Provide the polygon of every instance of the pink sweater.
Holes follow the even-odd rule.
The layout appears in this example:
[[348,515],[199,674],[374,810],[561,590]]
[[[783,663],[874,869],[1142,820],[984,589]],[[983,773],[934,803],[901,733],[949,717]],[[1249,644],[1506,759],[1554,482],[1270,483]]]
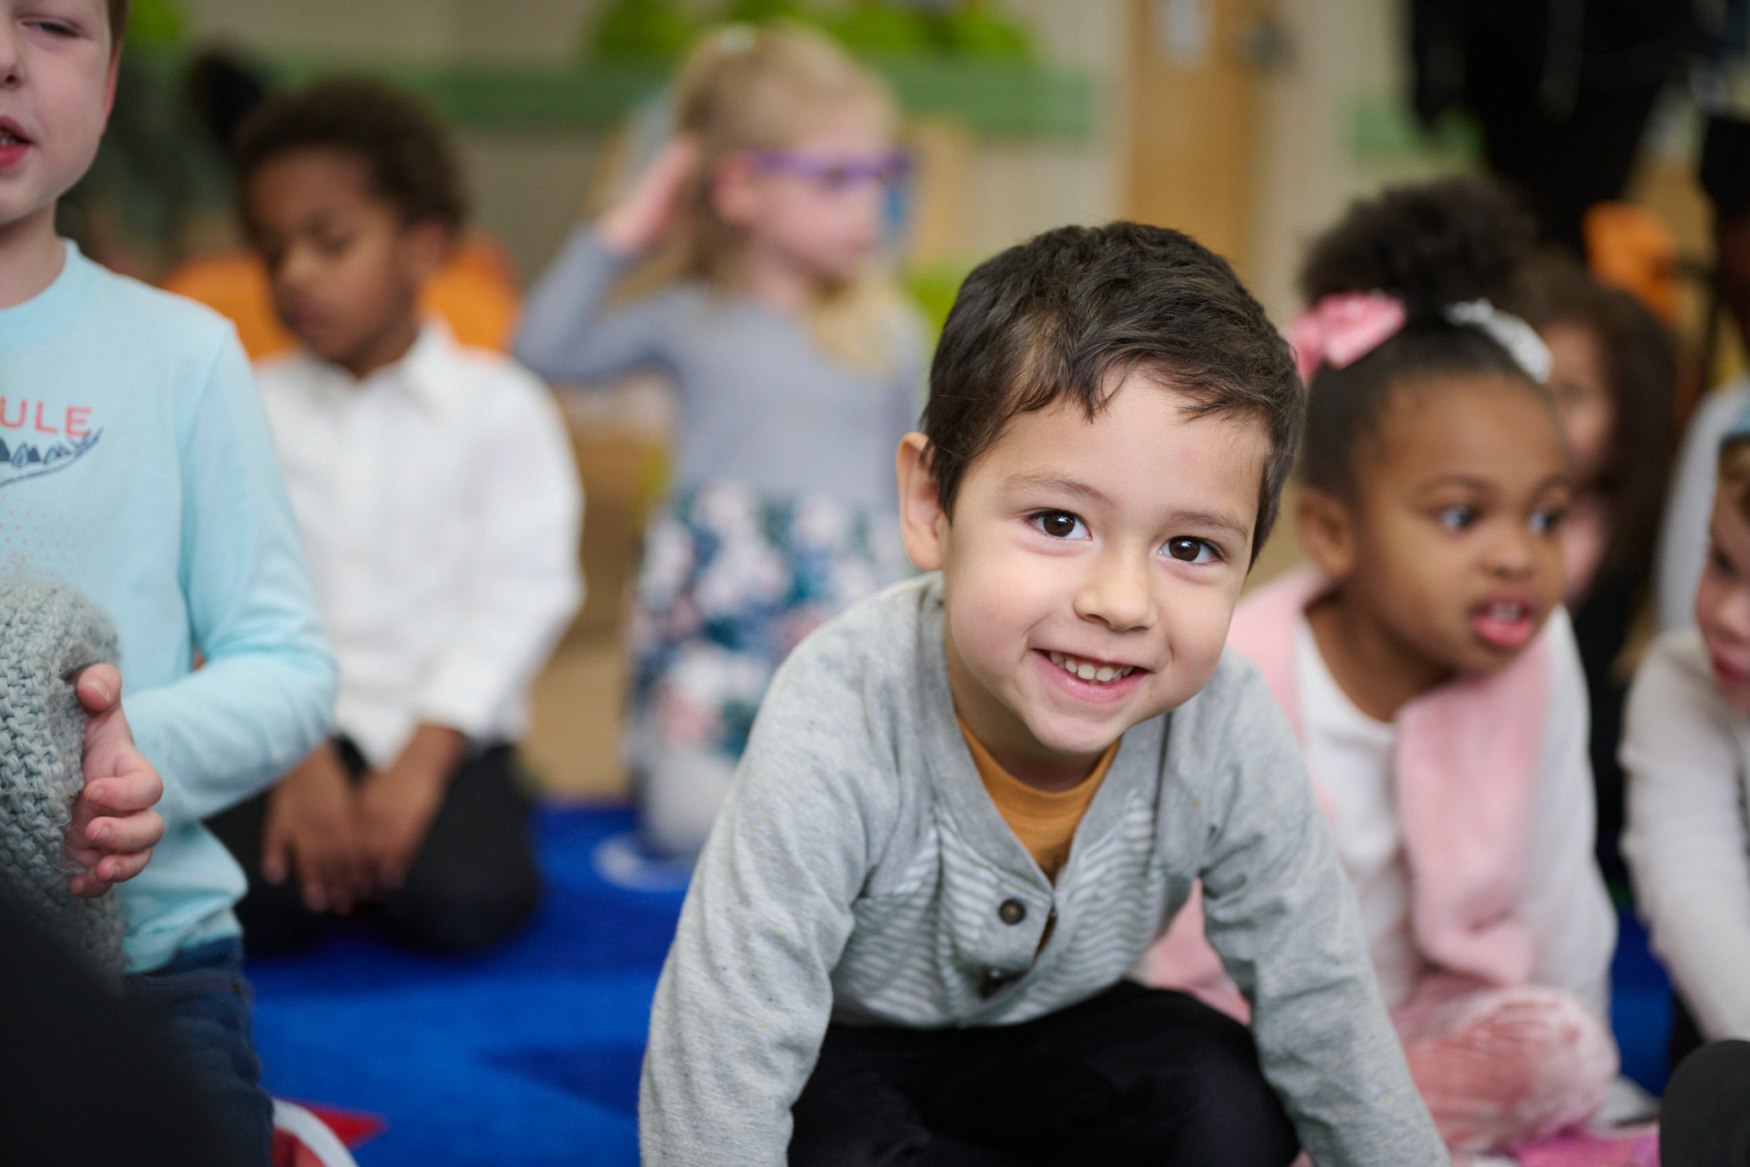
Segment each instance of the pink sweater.
[[[1412,885],[1411,924],[1418,947],[1436,968],[1502,986],[1527,984],[1533,967],[1534,938],[1513,910],[1524,872],[1530,816],[1550,687],[1550,652],[1546,628],[1508,666],[1487,675],[1449,681],[1404,706],[1398,714],[1394,766],[1397,802]],[[1304,742],[1295,682],[1295,627],[1305,609],[1328,585],[1315,570],[1305,567],[1257,591],[1238,606],[1227,642],[1255,662]],[[1200,903],[1193,898],[1149,956],[1148,980],[1155,985],[1193,989],[1212,1003],[1244,1018],[1246,1007],[1204,940]]]

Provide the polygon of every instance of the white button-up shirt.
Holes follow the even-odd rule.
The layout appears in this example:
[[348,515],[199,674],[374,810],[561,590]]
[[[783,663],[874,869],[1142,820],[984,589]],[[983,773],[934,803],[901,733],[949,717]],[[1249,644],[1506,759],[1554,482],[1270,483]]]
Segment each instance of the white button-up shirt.
[[256,372],[341,677],[335,726],[355,741],[373,767],[390,764],[422,721],[446,725],[478,742],[516,738],[526,726],[526,691],[582,597],[577,545],[583,499],[563,422],[547,388],[529,372],[500,354],[459,346],[441,324],[430,323],[403,359],[360,380],[303,352],[268,360]]

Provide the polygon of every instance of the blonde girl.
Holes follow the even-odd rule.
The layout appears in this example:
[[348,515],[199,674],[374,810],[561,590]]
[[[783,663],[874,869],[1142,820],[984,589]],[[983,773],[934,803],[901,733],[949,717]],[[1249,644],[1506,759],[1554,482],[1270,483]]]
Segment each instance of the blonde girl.
[[649,365],[668,373],[679,395],[671,497],[648,531],[633,620],[633,689],[628,740],[646,842],[662,853],[685,856],[703,844],[768,681],[783,656],[814,626],[897,576],[904,561],[893,532],[895,450],[917,419],[922,355],[917,326],[877,256],[891,190],[906,172],[905,156],[894,148],[895,109],[883,84],[822,35],[798,28],[731,26],[709,37],[683,66],[677,84],[677,134],[619,205],[577,231],[532,294],[515,345],[516,356],[545,376],[564,382],[597,381]]

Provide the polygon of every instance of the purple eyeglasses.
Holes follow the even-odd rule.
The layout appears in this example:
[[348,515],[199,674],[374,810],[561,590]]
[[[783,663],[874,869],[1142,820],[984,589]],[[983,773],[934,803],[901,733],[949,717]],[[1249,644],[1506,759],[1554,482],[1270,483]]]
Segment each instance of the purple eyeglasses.
[[807,180],[830,192],[838,192],[854,186],[872,182],[888,187],[898,186],[908,178],[912,169],[911,157],[906,152],[897,150],[878,155],[844,159],[831,159],[785,151],[754,151],[753,156],[761,169],[771,173],[785,174]]

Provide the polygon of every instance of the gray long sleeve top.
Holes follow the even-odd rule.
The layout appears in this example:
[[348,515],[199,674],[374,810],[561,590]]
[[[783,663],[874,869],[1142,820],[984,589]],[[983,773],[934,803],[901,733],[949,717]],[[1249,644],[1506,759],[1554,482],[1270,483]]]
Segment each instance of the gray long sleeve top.
[[[782,666],[764,702],[728,799],[701,858],[655,996],[640,1098],[641,1148],[646,1165],[784,1164],[794,1101],[811,1072],[829,1020],[922,1028],[1020,1023],[1089,998],[1125,977],[1202,878],[1208,937],[1253,1007],[1261,1063],[1316,1164],[1409,1167],[1449,1161],[1408,1072],[1374,980],[1354,903],[1286,721],[1254,667],[1229,652],[1206,687],[1180,708],[1129,730],[1079,827],[1055,885],[1046,878],[987,796],[957,725],[946,672],[940,575],[905,581],[851,609],[807,639]],[[1026,906],[1017,923],[1007,923],[998,908],[1012,898]],[[981,996],[992,974],[1004,987]]]
[[603,303],[625,265],[587,226],[576,231],[530,295],[515,341],[514,355],[548,379],[567,382],[600,381],[637,367],[657,367],[672,375],[680,399],[674,449],[674,481],[683,489],[722,479],[739,482],[763,494],[789,497],[816,492],[855,506],[890,511],[896,502],[894,459],[900,437],[917,426],[923,358],[915,322],[903,316],[895,321],[892,360],[883,373],[862,372],[830,357],[811,340],[804,319],[691,281],[676,283],[620,308]]

